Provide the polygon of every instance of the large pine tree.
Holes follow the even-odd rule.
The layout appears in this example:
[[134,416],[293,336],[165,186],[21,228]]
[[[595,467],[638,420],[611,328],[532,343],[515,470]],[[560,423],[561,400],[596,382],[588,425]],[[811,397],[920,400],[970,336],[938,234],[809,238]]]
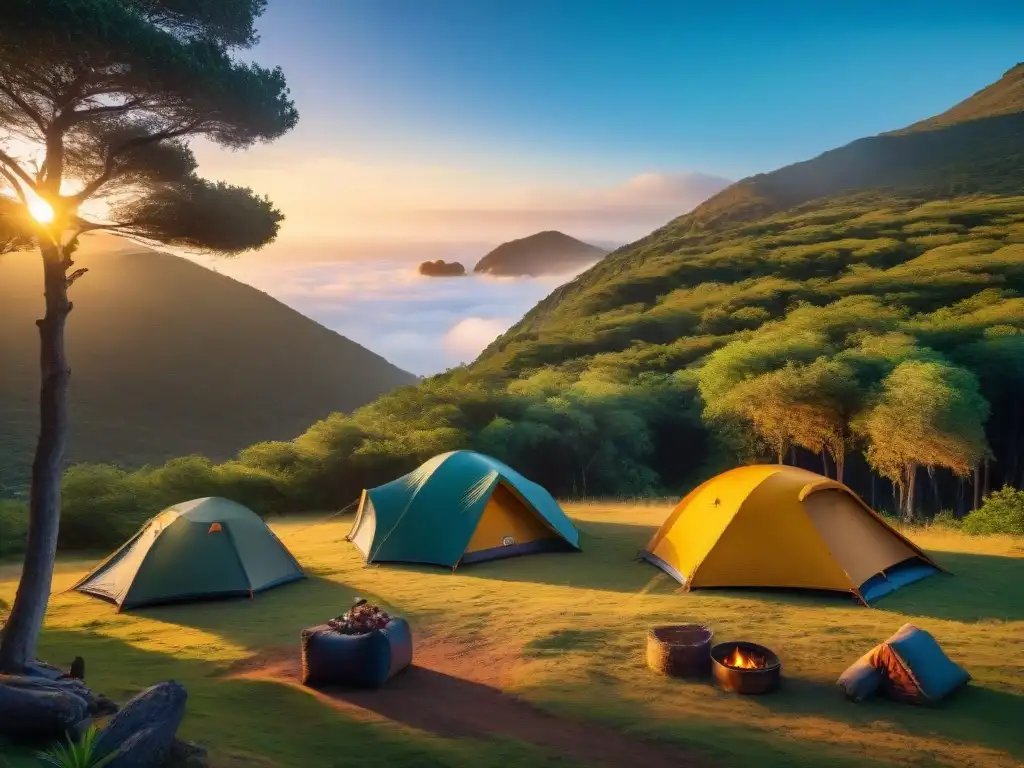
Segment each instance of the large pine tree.
[[[232,255],[271,243],[283,217],[268,200],[245,188],[200,179],[188,139],[201,136],[235,150],[278,138],[296,125],[298,117],[281,71],[238,61],[236,52],[256,44],[255,20],[264,12],[267,0],[3,0],[0,4],[0,186],[0,251],[35,246],[42,258],[45,311],[38,323],[41,348],[40,431],[31,474],[29,531],[23,573],[0,645],[0,671],[20,671],[34,656],[50,593],[60,517],[60,489],[67,430],[67,396],[70,373],[64,347],[64,329],[72,307],[68,290],[86,271],[74,268],[73,254],[80,234],[102,229],[139,239]],[[109,211],[103,221],[89,220],[80,213],[84,202],[103,197]]]

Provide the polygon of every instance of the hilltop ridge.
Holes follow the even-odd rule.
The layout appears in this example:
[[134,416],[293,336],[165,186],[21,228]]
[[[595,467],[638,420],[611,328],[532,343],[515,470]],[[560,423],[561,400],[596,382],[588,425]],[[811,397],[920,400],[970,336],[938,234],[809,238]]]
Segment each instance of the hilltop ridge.
[[[110,250],[83,247],[74,259],[90,272],[74,286],[75,309],[68,321],[68,352],[72,371],[69,461],[111,461],[134,466],[192,452],[223,460],[256,441],[291,438],[333,411],[349,411],[396,387],[418,379],[360,345],[314,322],[263,292],[186,259],[116,240]],[[0,400],[0,484],[17,486],[24,479],[38,425],[38,337],[34,321],[43,304],[37,253],[7,253],[0,261]]]
[[1006,71],[999,80],[983,88],[943,113],[918,122],[893,133],[898,134],[940,128],[981,119],[1024,112],[1024,61]]

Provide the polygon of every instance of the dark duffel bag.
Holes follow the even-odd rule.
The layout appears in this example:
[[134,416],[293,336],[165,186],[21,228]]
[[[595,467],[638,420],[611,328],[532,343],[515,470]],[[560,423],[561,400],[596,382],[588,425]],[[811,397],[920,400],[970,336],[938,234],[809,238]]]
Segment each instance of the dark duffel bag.
[[403,618],[394,618],[382,629],[359,635],[346,635],[337,632],[325,624],[303,630],[301,637],[302,684],[311,687],[345,686],[368,688],[380,687],[395,675],[410,665],[412,660],[412,639],[409,625]]

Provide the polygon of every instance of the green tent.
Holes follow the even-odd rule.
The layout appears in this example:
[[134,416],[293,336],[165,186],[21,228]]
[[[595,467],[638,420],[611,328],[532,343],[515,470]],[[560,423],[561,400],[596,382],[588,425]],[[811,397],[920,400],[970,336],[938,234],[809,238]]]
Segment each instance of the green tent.
[[363,554],[368,562],[409,562],[449,566],[538,552],[579,550],[579,533],[548,491],[494,458],[470,451],[455,451],[434,457],[414,471],[391,482],[363,492],[356,518],[348,538]]
[[215,497],[197,499],[172,506],[150,519],[130,540],[77,583],[73,589],[112,601],[121,610],[162,603],[208,598],[248,595],[303,578],[304,574],[295,559],[261,518],[245,507],[229,500]]

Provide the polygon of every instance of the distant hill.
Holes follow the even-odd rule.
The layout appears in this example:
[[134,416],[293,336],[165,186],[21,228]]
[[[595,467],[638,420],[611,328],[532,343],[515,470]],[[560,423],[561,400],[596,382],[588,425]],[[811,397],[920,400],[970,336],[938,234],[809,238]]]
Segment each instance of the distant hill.
[[563,274],[601,259],[608,251],[583,242],[557,231],[544,231],[527,237],[507,242],[497,247],[482,258],[474,268],[474,272],[503,276],[536,276],[556,274]]
[[[1016,65],[998,81],[940,115],[904,129],[858,140],[809,160],[741,180],[642,239],[614,251],[576,279],[555,290],[480,355],[489,367],[533,365],[542,358],[547,364],[580,351],[576,344],[565,346],[564,341],[577,335],[562,325],[586,318],[578,333],[591,337],[599,325],[596,314],[620,312],[625,305],[647,304],[642,316],[644,331],[635,335],[619,326],[613,334],[623,344],[673,335],[662,324],[665,314],[657,311],[663,297],[676,289],[707,282],[751,279],[780,269],[757,239],[758,233],[783,232],[787,226],[772,220],[791,210],[796,221],[821,220],[821,231],[804,235],[810,244],[843,239],[825,225],[843,220],[845,214],[828,210],[834,204],[848,211],[912,207],[916,203],[973,196],[1013,196],[1024,190],[1024,65]],[[899,230],[866,221],[852,231],[859,237],[894,236]],[[733,258],[746,254],[737,269],[709,264],[704,253],[720,252]],[[964,229],[987,224],[987,216],[968,214],[945,225]],[[908,247],[907,257],[920,251]]]
[[[222,460],[255,441],[290,438],[333,411],[349,411],[394,388],[418,380],[381,357],[300,314],[262,292],[185,259],[115,240],[112,248],[83,247],[74,260],[90,270],[72,289],[74,309],[68,320],[67,343],[72,372],[69,462],[110,461],[132,466],[195,452]],[[41,269],[36,252],[0,255],[0,483],[0,488],[23,485],[37,433],[38,339],[35,321],[42,311]]]
[[809,160],[740,180],[668,225],[674,231],[696,232],[760,218],[813,200],[866,189],[898,191],[931,199],[969,194],[1013,194],[1021,190],[1016,170],[1023,159],[1020,138],[1024,129],[1024,65],[1016,65],[999,80],[944,113],[896,131],[863,138]]
[[421,275],[432,277],[458,277],[467,275],[465,268],[460,262],[449,262],[439,259],[440,260],[422,262],[419,266],[418,270]]

